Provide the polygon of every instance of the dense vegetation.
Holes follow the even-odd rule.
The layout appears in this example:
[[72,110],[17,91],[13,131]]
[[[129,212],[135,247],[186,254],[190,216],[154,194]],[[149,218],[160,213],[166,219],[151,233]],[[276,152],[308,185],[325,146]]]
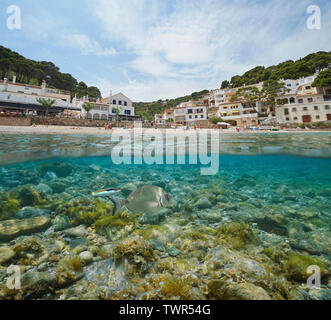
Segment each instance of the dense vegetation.
[[289,60],[279,64],[266,68],[262,66],[258,66],[248,71],[241,76],[237,75],[232,77],[230,82],[226,80],[222,82],[222,88],[232,87],[234,88],[239,87],[245,85],[251,85],[263,81],[269,80],[292,79],[297,79],[301,77],[305,77],[314,74],[316,70],[320,70],[328,67],[331,63],[331,52],[325,52],[321,51],[314,53],[310,54],[303,58],[296,61]]
[[187,102],[191,100],[198,100],[200,99],[209,93],[209,91],[208,90],[204,90],[199,92],[195,92],[190,95],[185,96],[174,99],[162,101],[163,100],[159,100],[155,102],[149,103],[142,102],[136,103],[134,105],[136,109],[136,114],[143,118],[143,119],[150,120],[150,121],[154,119],[154,114],[158,114],[163,112],[166,109],[172,108],[183,102]]
[[320,73],[313,83],[313,86],[316,87],[331,87],[331,69],[326,70],[321,72]]
[[46,79],[48,87],[50,87],[70,91],[73,97],[76,93],[79,98],[86,95],[90,97],[98,98],[102,95],[97,87],[89,87],[83,82],[78,82],[70,73],[61,73],[58,67],[51,62],[42,61],[40,62],[28,59],[17,53],[0,45],[0,76],[2,80],[6,76],[10,81],[15,74],[18,82],[34,85],[41,85],[42,81]]

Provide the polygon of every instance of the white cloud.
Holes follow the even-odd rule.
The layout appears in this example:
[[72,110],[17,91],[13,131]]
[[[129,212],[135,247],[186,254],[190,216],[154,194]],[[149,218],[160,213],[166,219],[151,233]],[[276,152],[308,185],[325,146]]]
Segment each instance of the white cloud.
[[116,50],[114,48],[104,49],[103,49],[97,41],[90,39],[87,35],[81,34],[73,34],[71,35],[67,35],[63,37],[66,44],[66,45],[79,48],[81,52],[81,55],[91,55],[89,54],[100,56],[108,56],[116,54]]

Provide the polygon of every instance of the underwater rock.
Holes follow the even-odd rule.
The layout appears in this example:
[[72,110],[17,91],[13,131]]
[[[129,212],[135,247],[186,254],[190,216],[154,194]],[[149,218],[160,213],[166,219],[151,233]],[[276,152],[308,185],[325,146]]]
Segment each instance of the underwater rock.
[[93,254],[89,251],[84,251],[79,254],[79,256],[81,259],[84,265],[86,265],[92,262],[93,262]]
[[211,280],[208,284],[209,293],[210,297],[220,300],[271,300],[271,299],[267,292],[262,288],[249,283],[244,283],[236,284],[238,283],[229,282],[221,280]]
[[16,254],[11,248],[7,247],[0,247],[0,265],[4,265],[2,264],[9,262],[15,255]]
[[121,193],[124,197],[128,197],[131,193],[137,189],[137,186],[136,185],[132,183],[127,183],[129,184],[125,184],[121,189]]
[[35,189],[37,192],[42,193],[45,195],[51,195],[53,192],[52,188],[45,184],[40,184],[36,186]]
[[44,294],[54,291],[57,285],[57,280],[55,274],[50,272],[31,272],[33,271],[23,274],[21,282],[22,290],[24,298],[35,299],[40,297]]
[[41,216],[49,217],[50,215],[50,211],[46,209],[42,209],[33,207],[24,207],[16,214],[16,218],[20,219],[24,219]]
[[50,171],[55,173],[58,177],[66,177],[71,174],[74,170],[74,166],[72,164],[68,163],[55,162],[53,163],[45,163],[39,166],[39,171],[42,176],[43,176],[48,172]]
[[173,257],[176,257],[181,253],[179,249],[178,251],[178,249],[174,247],[170,247],[169,249],[168,247],[168,254]]
[[85,238],[81,238],[79,237],[77,238],[76,238],[70,241],[69,244],[70,249],[72,250],[80,246],[82,247],[86,247],[87,245],[87,240]]
[[204,197],[200,199],[199,199],[196,204],[197,208],[200,209],[207,209],[212,207],[212,203],[210,202],[208,198]]
[[88,234],[88,232],[85,226],[81,225],[80,226],[73,228],[72,228],[65,230],[65,235],[69,236],[70,237],[86,237]]
[[54,227],[54,231],[61,231],[71,227],[69,226],[71,226],[69,218],[65,215],[57,215],[52,222]]
[[52,189],[54,193],[61,193],[65,191],[67,187],[67,185],[63,182],[60,180],[57,180],[50,182],[50,184],[49,184]]
[[34,233],[40,232],[46,229],[50,226],[51,222],[50,218],[46,217],[36,217],[32,218],[19,220],[8,220],[0,222],[0,240],[10,240],[22,235],[26,235]]
[[283,264],[283,270],[287,278],[294,281],[301,282],[306,282],[308,277],[311,275],[307,273],[308,267],[314,265],[319,267],[321,274],[322,278],[330,274],[327,263],[322,260],[322,259],[305,254],[289,253],[287,260]]
[[259,227],[265,231],[277,234],[277,235],[286,236],[288,233],[286,226],[287,222],[285,218],[279,214],[274,214],[276,215],[269,215],[271,216],[266,215],[262,217],[259,217],[254,220],[258,225]]
[[0,200],[0,221],[5,220],[12,219],[19,210],[19,204],[20,204],[18,200],[10,197],[8,194],[2,194]]
[[50,180],[57,179],[57,175],[53,172],[49,171],[44,175],[44,177],[46,180]]
[[309,290],[309,299],[314,300],[331,300],[331,289],[329,288],[323,288],[317,289],[318,288]]
[[47,203],[45,198],[33,188],[28,186],[25,186],[19,190],[18,193],[19,198],[20,202],[23,207],[30,206],[44,205]]
[[154,250],[157,250],[161,252],[165,252],[166,251],[166,247],[164,243],[161,241],[157,239],[153,239],[150,241],[152,246]]

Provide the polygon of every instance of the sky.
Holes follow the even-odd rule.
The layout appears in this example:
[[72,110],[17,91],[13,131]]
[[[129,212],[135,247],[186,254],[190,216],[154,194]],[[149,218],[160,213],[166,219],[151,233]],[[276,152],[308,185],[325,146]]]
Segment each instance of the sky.
[[[230,80],[232,76],[243,73],[258,65],[268,66],[288,60],[295,60],[315,51],[331,51],[331,1],[325,0],[195,0],[60,0],[53,1],[36,0],[0,0],[0,44],[17,52],[28,58],[40,61],[51,61],[59,67],[61,72],[68,73],[91,86],[97,86],[105,97],[111,93],[123,92],[134,101],[149,101],[174,98],[202,90],[220,88],[222,80]],[[21,11],[21,30],[10,30],[7,26],[7,20],[10,16],[6,10],[11,5],[17,5]],[[311,14],[306,12],[310,5],[318,5],[321,13],[321,25],[319,29],[309,29],[306,24]]]

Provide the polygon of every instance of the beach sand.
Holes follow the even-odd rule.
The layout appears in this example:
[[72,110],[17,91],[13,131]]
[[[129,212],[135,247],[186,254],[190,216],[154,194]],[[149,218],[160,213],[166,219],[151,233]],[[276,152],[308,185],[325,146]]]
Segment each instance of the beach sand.
[[[124,130],[132,131],[132,129],[115,128],[112,130],[105,130],[104,128],[92,127],[78,127],[56,126],[47,126],[40,125],[35,127],[19,126],[0,126],[0,134],[77,134],[84,135],[89,134],[94,135],[118,133]],[[327,130],[322,131],[316,130],[280,130],[278,131],[273,131],[273,133],[293,133],[300,132],[298,133],[307,132],[326,132]],[[167,132],[176,133],[186,132],[184,129],[178,128],[176,129],[157,129],[163,133]],[[237,132],[232,129],[225,130],[213,129],[198,129],[198,131],[209,130],[217,131],[217,132],[233,134]],[[262,130],[256,131],[241,130],[240,133],[245,133],[249,134],[271,132]],[[195,130],[190,129],[191,133]],[[156,130],[152,128],[151,130]]]

